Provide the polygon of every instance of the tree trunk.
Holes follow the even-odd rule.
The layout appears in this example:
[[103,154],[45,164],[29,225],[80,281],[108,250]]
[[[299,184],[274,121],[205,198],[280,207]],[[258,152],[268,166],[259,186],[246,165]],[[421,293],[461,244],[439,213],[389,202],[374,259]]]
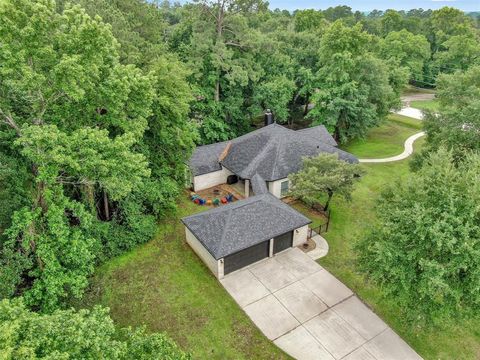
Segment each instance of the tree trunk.
[[[48,210],[48,206],[46,203],[44,195],[46,185],[44,181],[40,181],[36,183],[36,196],[35,207],[39,207],[42,209],[42,213],[45,214]],[[32,168],[31,166],[33,176],[36,178],[38,177],[38,168],[36,164],[32,164]]]
[[219,102],[220,100],[220,83],[219,79],[220,75],[218,73],[217,75],[217,79],[215,85],[215,89],[214,100],[215,102]]
[[340,130],[338,124],[335,126],[334,133],[334,138],[338,143],[340,140]]
[[105,190],[103,190],[103,196],[104,210],[105,220],[108,221],[110,220],[110,214],[108,198],[107,194]]
[[90,184],[85,184],[83,187],[83,194],[85,201],[87,204],[89,211],[93,212],[95,211],[96,213],[95,204],[95,197],[94,186]]
[[328,191],[328,198],[326,203],[324,207],[324,211],[326,212],[328,210],[330,202],[333,196],[333,192],[332,191]]
[[303,116],[306,116],[308,114],[309,108],[309,96],[308,93],[306,97],[304,109]]

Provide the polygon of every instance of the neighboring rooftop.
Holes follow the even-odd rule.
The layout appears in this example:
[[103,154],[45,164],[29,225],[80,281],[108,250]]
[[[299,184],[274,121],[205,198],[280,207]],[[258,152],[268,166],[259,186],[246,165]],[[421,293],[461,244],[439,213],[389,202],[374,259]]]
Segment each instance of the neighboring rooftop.
[[284,178],[300,169],[303,157],[317,155],[321,153],[338,153],[339,159],[353,163],[358,162],[357,158],[350,154],[335,147],[336,143],[323,125],[297,131],[291,130],[277,124],[272,124],[227,142],[197,147],[190,161],[190,166],[195,176],[222,169],[221,165],[241,177],[250,180],[255,174],[259,174],[265,181],[273,181]]
[[255,196],[198,214],[183,218],[182,221],[211,254],[216,260],[303,226],[309,224],[310,220],[269,193]]

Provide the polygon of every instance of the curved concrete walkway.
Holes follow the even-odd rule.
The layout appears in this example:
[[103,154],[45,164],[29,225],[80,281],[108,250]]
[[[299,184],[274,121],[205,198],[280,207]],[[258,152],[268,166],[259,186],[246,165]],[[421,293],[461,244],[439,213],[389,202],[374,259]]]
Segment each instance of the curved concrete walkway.
[[359,163],[385,163],[403,160],[407,158],[412,154],[414,150],[413,148],[413,144],[416,140],[425,135],[425,132],[422,131],[409,137],[404,144],[404,151],[400,154],[392,157],[384,158],[363,159],[359,159]]

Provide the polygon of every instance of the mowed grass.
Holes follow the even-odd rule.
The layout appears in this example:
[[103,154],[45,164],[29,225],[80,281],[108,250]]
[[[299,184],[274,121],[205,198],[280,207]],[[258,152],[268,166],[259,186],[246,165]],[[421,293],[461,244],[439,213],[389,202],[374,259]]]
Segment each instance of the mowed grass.
[[[355,243],[367,233],[377,221],[376,214],[374,209],[376,201],[382,191],[388,184],[407,179],[410,173],[408,159],[403,161],[383,164],[363,164],[366,174],[360,180],[352,196],[352,201],[348,202],[339,197],[332,200],[330,230],[324,236],[328,241],[330,249],[329,254],[324,258],[320,259],[319,263],[331,272],[355,292],[364,301],[425,359],[480,359],[480,319],[454,320],[441,326],[418,326],[404,322],[403,312],[408,310],[402,309],[397,305],[395,299],[387,297],[381,287],[372,283],[359,271],[356,259]],[[416,152],[422,146],[425,140],[421,138],[415,144]],[[356,150],[360,153],[367,153],[367,149],[363,149],[357,145]],[[316,213],[309,214],[302,210],[316,222]],[[389,142],[398,140],[384,137],[384,141]],[[408,135],[410,127],[400,132]],[[363,142],[362,147],[369,147],[369,142]],[[378,128],[371,131],[378,133]]]
[[434,99],[432,100],[423,100],[411,101],[410,104],[411,107],[416,108],[422,110],[435,111],[433,112],[439,111],[439,104],[438,100]]
[[356,139],[345,145],[341,146],[341,148],[355,155],[360,158],[380,158],[394,156],[403,152],[405,140],[410,136],[420,131],[422,127],[421,121],[396,114],[390,114],[385,122],[379,126],[371,130],[368,134],[365,139]]
[[260,332],[186,243],[184,233],[184,227],[179,218],[206,209],[193,204],[185,196],[180,200],[178,212],[159,224],[158,233],[152,241],[124,255],[114,259],[97,269],[88,293],[80,307],[87,307],[98,304],[110,307],[112,319],[120,326],[134,326],[145,325],[149,331],[165,332],[176,341],[181,348],[192,353],[195,359],[288,359],[289,357],[282,352]]

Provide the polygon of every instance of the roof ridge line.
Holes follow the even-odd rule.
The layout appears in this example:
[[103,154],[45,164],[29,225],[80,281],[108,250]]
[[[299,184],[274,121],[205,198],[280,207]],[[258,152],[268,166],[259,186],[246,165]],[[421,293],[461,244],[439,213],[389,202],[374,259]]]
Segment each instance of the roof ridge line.
[[[279,137],[277,141],[277,149],[275,157],[273,164],[272,170],[272,174],[270,174],[270,177],[272,178],[276,177],[274,175],[276,167],[277,162],[278,160],[280,149],[280,142],[283,141],[283,138]],[[290,128],[289,130],[291,130]]]
[[245,203],[234,208],[232,208],[228,209],[228,216],[225,222],[225,223],[221,238],[221,244],[223,248],[223,246],[225,237],[230,221],[232,214],[232,210],[241,208],[256,202],[261,201],[258,198],[253,201],[248,201],[250,202],[245,201],[245,200],[251,199],[252,197],[250,198],[244,199],[237,201],[240,202],[245,202]]
[[220,244],[221,244],[223,248],[223,246],[226,232],[227,232],[228,226],[229,225],[232,213],[232,209],[229,209],[228,214],[228,216],[225,222],[224,227],[222,233]]
[[[259,159],[267,150],[268,149],[271,142],[269,141],[268,140],[265,146],[264,146],[260,152],[256,155],[245,169],[243,172],[250,173],[250,172],[255,165],[256,165],[257,159]],[[253,176],[254,175],[250,176],[253,177]]]

